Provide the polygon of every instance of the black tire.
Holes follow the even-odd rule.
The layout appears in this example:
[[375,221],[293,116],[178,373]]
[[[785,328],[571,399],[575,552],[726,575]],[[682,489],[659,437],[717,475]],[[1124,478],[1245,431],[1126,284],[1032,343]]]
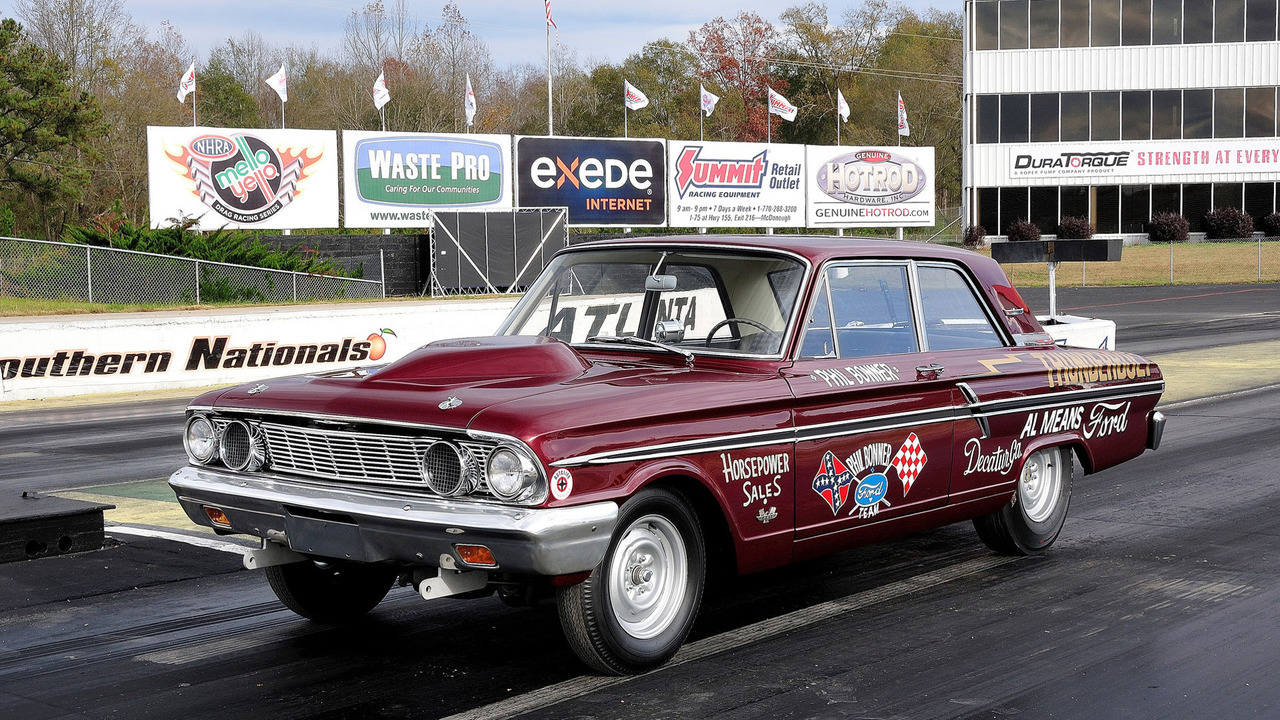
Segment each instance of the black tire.
[[557,591],[557,603],[563,631],[572,649],[590,667],[603,674],[620,675],[642,672],[663,664],[675,654],[691,630],[701,602],[706,572],[705,546],[697,516],[681,494],[667,489],[646,489],[623,504],[608,552],[586,581]]
[[1028,457],[1021,470],[1013,500],[996,512],[973,519],[973,524],[981,540],[994,551],[1008,555],[1029,555],[1043,551],[1052,545],[1059,535],[1066,518],[1070,498],[1074,464],[1072,455],[1067,448],[1056,447],[1042,449]]
[[395,569],[374,565],[338,562],[318,563],[311,560],[268,567],[265,570],[269,584],[280,601],[292,611],[305,618],[326,624],[343,624],[359,619],[379,604],[389,591],[398,575]]

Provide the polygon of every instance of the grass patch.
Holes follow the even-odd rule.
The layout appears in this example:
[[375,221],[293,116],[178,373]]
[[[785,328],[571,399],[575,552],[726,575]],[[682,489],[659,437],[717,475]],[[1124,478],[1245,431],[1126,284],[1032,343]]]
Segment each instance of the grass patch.
[[[1258,282],[1258,242],[1242,242],[1238,243],[1182,243],[1124,247],[1121,262],[1061,263],[1057,271],[1058,286],[1081,286],[1170,285],[1170,261],[1172,252],[1173,284],[1237,284]],[[1016,287],[1048,286],[1048,270],[1044,263],[1001,265]],[[1280,282],[1280,242],[1262,242],[1261,282]],[[979,251],[989,256],[990,249]]]

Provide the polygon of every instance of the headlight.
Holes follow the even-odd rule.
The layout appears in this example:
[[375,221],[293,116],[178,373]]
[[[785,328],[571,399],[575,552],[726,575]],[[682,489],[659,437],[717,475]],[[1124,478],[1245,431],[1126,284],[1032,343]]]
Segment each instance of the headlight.
[[437,441],[430,445],[424,454],[421,467],[423,479],[431,490],[442,496],[453,497],[464,495],[474,489],[475,465],[471,453],[464,448],[445,441]]
[[202,415],[194,415],[187,422],[184,433],[184,447],[190,458],[195,464],[205,464],[213,460],[218,452],[216,432],[212,422],[206,417]]
[[517,499],[536,485],[538,473],[533,461],[524,455],[504,446],[497,449],[490,455],[486,468],[486,475],[491,491],[501,499],[509,501]]
[[219,444],[219,457],[225,465],[233,470],[254,472],[262,468],[266,460],[266,450],[261,431],[256,427],[238,419],[225,425]]

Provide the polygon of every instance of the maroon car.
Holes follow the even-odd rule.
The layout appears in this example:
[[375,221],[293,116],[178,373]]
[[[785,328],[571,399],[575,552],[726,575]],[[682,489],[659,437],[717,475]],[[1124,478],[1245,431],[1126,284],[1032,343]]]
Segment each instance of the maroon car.
[[554,596],[568,641],[587,664],[605,673],[639,672],[668,660],[685,639],[697,615],[710,562],[749,573],[970,518],[983,542],[1000,553],[1035,553],[1054,543],[1066,517],[1075,462],[1089,474],[1158,447],[1165,418],[1154,410],[1164,387],[1159,367],[1134,354],[1055,347],[994,261],[968,251],[908,243],[823,237],[700,237],[587,243],[559,252],[494,336],[434,342],[391,364],[269,381],[209,393],[190,405],[184,439],[191,462],[169,480],[191,520],[220,532],[258,536],[263,546],[246,556],[246,566],[261,568],[284,605],[322,623],[353,619],[371,610],[398,581],[426,597],[498,595],[512,605]]

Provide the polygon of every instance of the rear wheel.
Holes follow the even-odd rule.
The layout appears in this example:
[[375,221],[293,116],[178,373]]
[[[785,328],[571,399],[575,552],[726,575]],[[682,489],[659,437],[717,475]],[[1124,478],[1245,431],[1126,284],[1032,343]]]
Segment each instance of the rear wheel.
[[610,550],[586,581],[558,591],[557,600],[562,626],[570,645],[583,661],[602,674],[638,673],[662,664],[674,655],[688,635],[700,606],[705,574],[705,549],[699,522],[682,495],[665,489],[651,489],[641,492],[622,506]]
[[1072,457],[1066,448],[1056,447],[1037,451],[1028,457],[1022,468],[1013,501],[997,512],[974,519],[973,524],[983,542],[995,552],[1013,555],[1028,555],[1047,549],[1056,539],[1065,521],[1070,498],[1073,469]]
[[388,593],[398,574],[396,570],[375,565],[337,562],[322,562],[306,561],[268,567],[265,571],[271,588],[282,603],[300,616],[322,623],[339,624],[356,620],[377,606]]

